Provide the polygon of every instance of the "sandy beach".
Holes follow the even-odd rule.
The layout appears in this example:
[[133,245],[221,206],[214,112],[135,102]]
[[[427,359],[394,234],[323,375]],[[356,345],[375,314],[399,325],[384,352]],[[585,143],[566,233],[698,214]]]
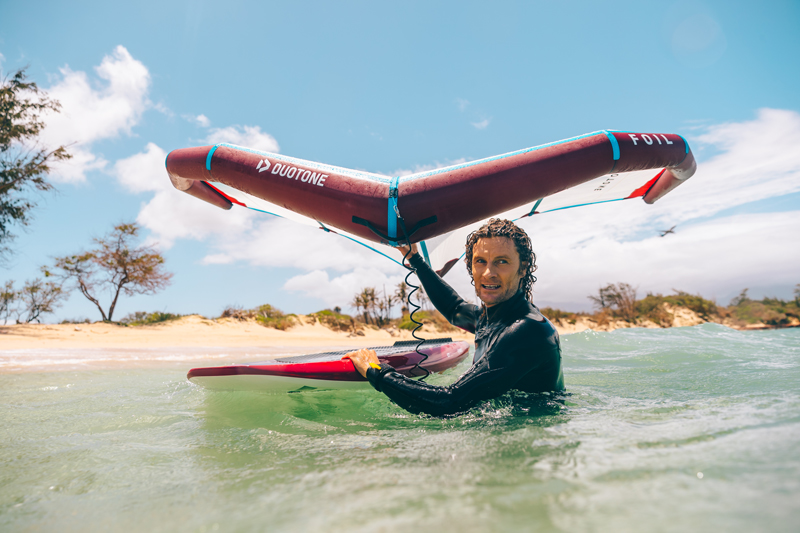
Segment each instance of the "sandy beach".
[[[384,345],[413,338],[408,330],[389,330],[366,327],[360,331],[364,334],[355,336],[346,332],[338,332],[302,317],[298,317],[299,324],[285,331],[264,327],[253,321],[241,321],[230,319],[207,319],[198,315],[191,315],[180,319],[146,326],[124,326],[106,323],[78,324],[25,324],[0,326],[0,350],[41,349],[118,348],[227,347],[233,348],[254,347],[334,347]],[[444,336],[472,341],[473,335],[458,331],[443,333],[423,328],[424,336],[431,338]]]
[[[311,317],[300,315],[295,318],[295,325],[285,331],[263,326],[255,320],[238,320],[230,318],[208,319],[197,314],[151,325],[129,326],[99,322],[87,324],[20,324],[0,326],[0,372],[12,372],[131,366],[175,365],[188,367],[258,361],[281,356],[351,348],[390,345],[397,341],[412,339],[410,331],[395,328],[387,329],[361,325],[357,334],[332,330]],[[656,329],[662,327],[646,320],[633,323],[617,320],[599,323],[589,317],[580,317],[573,321],[562,319],[553,321],[561,336],[589,330],[606,331],[634,327]],[[440,331],[427,324],[421,331],[421,336],[429,339],[446,337],[474,343],[474,335],[460,330]],[[673,318],[672,327],[694,326],[706,322],[692,311],[684,308],[670,308]],[[723,321],[723,325],[737,329],[766,329],[765,324],[754,324],[743,327]]]
[[[338,349],[390,345],[397,341],[413,339],[409,331],[396,329],[391,330],[363,327],[359,335],[334,331],[307,317],[298,316],[296,325],[286,331],[265,327],[253,320],[241,321],[227,318],[210,320],[196,314],[175,320],[146,326],[126,326],[99,322],[90,324],[23,324],[0,326],[0,372],[38,371],[46,369],[61,370],[90,366],[96,368],[115,366],[184,365],[226,364],[268,359],[282,355],[308,353]],[[440,332],[423,328],[421,335],[426,338],[448,337],[473,342],[474,336],[461,331]]]
[[[313,318],[301,315],[296,317],[294,326],[285,331],[262,326],[254,320],[237,320],[229,318],[208,319],[199,315],[189,315],[182,318],[145,326],[129,326],[98,322],[87,324],[19,324],[0,326],[0,350],[55,349],[143,349],[184,347],[191,348],[225,347],[230,348],[263,347],[317,347],[323,349],[336,347],[388,345],[400,340],[412,339],[410,331],[398,329],[381,329],[371,326],[361,326],[357,336],[349,332],[334,331]],[[589,317],[579,317],[576,321],[552,320],[560,335],[564,335],[588,330],[605,331],[634,327],[657,328],[662,327],[650,321],[632,323],[617,319],[599,323]],[[669,327],[695,326],[706,322],[690,309],[669,307],[673,319]],[[475,336],[461,330],[439,331],[428,325],[422,328],[422,336],[429,338],[446,337],[473,342]],[[759,323],[741,327],[725,319],[722,324],[735,329],[764,329],[769,326]]]

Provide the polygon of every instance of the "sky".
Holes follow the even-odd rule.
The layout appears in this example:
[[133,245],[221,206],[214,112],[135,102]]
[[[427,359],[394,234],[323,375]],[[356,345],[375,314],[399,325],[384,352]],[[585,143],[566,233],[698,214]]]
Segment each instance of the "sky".
[[[539,259],[534,303],[575,311],[592,309],[588,296],[608,283],[629,282],[641,295],[684,290],[725,304],[747,287],[751,296],[791,298],[800,278],[800,8],[798,1],[464,2],[268,2],[140,1],[128,4],[44,2],[0,2],[0,68],[4,77],[27,65],[28,76],[62,104],[62,112],[48,116],[40,141],[46,146],[68,145],[73,158],[49,175],[57,192],[34,195],[38,204],[31,225],[17,231],[13,256],[0,269],[0,282],[32,280],[55,257],[79,252],[120,222],[138,221],[144,242],[159,247],[173,283],[159,294],[121,298],[114,319],[139,310],[218,316],[226,306],[272,304],[286,312],[306,313],[337,305],[347,310],[354,294],[367,285],[391,291],[405,274],[396,264],[341,238],[244,209],[220,210],[174,190],[164,169],[164,156],[173,149],[224,142],[392,176],[487,157],[603,129],[683,134],[699,162],[696,175],[653,206],[634,200],[545,214],[524,221]],[[101,317],[93,305],[76,292],[47,321]],[[445,277],[465,298],[475,300],[465,269],[459,266]],[[658,231],[675,225],[676,233],[661,238]]]

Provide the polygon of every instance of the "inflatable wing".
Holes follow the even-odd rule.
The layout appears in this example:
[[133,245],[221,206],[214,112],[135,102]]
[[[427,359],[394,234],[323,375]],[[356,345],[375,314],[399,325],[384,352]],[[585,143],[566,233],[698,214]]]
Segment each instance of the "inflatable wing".
[[234,204],[309,224],[345,236],[397,262],[376,248],[373,242],[393,246],[408,239],[420,243],[427,262],[444,275],[463,253],[464,236],[486,218],[503,213],[505,217],[514,219],[571,207],[641,197],[648,203],[655,202],[694,174],[697,165],[686,141],[680,135],[602,131],[471,162],[406,176],[401,178],[363,172],[225,144],[175,150],[169,153],[165,164],[172,183],[179,190],[226,210]]

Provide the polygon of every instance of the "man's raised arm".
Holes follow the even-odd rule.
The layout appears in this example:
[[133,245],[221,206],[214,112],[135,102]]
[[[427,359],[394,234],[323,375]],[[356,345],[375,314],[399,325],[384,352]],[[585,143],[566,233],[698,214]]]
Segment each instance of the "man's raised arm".
[[[478,306],[467,302],[429,266],[417,252],[416,243],[411,248],[412,253],[408,258],[408,263],[415,271],[433,305],[451,324],[470,332],[474,332],[481,310]],[[405,246],[399,249],[404,252],[408,250]]]

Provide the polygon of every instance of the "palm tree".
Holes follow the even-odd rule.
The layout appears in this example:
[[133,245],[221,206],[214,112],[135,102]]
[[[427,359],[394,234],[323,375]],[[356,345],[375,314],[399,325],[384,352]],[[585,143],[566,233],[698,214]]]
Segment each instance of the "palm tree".
[[409,287],[403,280],[397,287],[395,292],[395,296],[397,300],[401,305],[401,314],[404,315],[408,312],[408,308],[406,304],[409,292]]

